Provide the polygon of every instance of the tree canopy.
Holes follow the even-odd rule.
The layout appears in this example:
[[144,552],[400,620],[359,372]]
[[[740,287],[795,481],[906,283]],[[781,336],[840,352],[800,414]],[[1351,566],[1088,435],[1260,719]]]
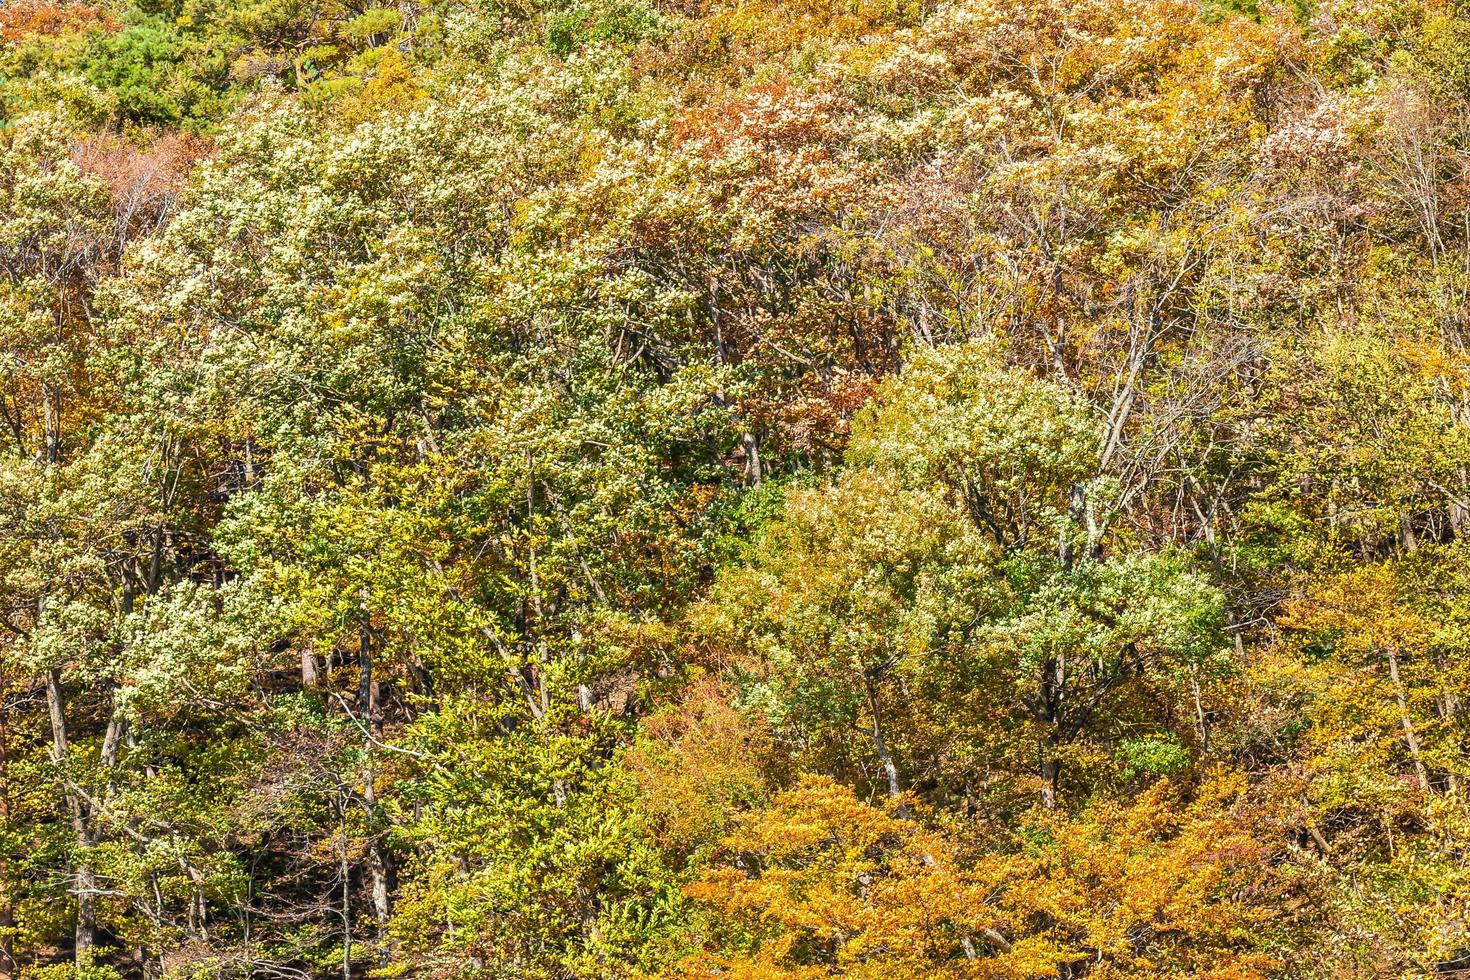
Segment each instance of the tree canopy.
[[0,976],[28,980],[663,980],[864,978],[1320,980],[1470,976],[1470,6],[1439,0],[0,0]]

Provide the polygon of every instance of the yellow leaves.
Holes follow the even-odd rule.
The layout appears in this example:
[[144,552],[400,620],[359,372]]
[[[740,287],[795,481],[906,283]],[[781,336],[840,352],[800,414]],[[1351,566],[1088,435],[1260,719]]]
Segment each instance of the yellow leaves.
[[917,14],[921,6],[911,0],[799,0],[795,2],[772,2],[768,0],[735,0],[730,3],[711,3],[709,13],[701,25],[709,36],[709,44],[728,50],[734,48],[735,58],[758,63],[773,61],[778,53],[798,52],[806,47],[831,41],[881,36]]
[[[748,953],[727,961],[774,976],[982,976],[968,967],[963,945],[986,944],[979,935],[996,921],[987,910],[984,882],[960,869],[946,841],[902,815],[894,803],[887,810],[864,804],[848,789],[825,777],[807,776],[788,792],[776,795],[771,810],[743,818],[721,844],[732,863],[712,870],[686,890],[689,895],[718,913],[715,930],[737,929],[750,939]],[[687,975],[702,976],[711,958],[694,964]]]
[[1291,691],[1296,701],[1292,711],[1307,794],[1325,814],[1344,807],[1350,812],[1374,811],[1386,823],[1396,819],[1389,814],[1405,813],[1422,822],[1422,809],[1440,792],[1458,793],[1466,771],[1460,703],[1464,692],[1463,558],[1458,548],[1425,547],[1405,558],[1357,567],[1307,583],[1301,594],[1286,604],[1279,623],[1288,631],[1284,653],[1268,660],[1296,659],[1292,675],[1272,687],[1276,692]]
[[1406,364],[1424,380],[1438,387],[1450,398],[1463,399],[1470,394],[1470,358],[1462,351],[1404,337],[1399,343],[1398,352]]
[[1311,586],[1305,596],[1289,601],[1279,621],[1284,628],[1318,632],[1329,632],[1339,637],[1339,647],[1345,652],[1364,654],[1390,647],[1410,648],[1424,644],[1433,631],[1433,625],[1400,600],[1403,584],[1393,563],[1355,567],[1347,572]]
[[[1078,818],[1041,813],[1012,848],[965,856],[945,836],[924,827],[894,808],[871,807],[828,778],[809,776],[773,799],[771,810],[743,818],[722,843],[726,861],[688,888],[688,894],[710,910],[704,956],[685,967],[687,976],[712,976],[716,968],[775,976],[1031,978],[1056,975],[1060,963],[1087,964],[1090,977],[1259,979],[1274,964],[1251,948],[1251,937],[1267,920],[1268,851],[1244,801],[1242,778],[1219,774],[1188,800],[1176,788],[1161,783],[1134,805],[1101,803]],[[737,950],[720,954],[708,941],[722,939]]]
[[421,98],[422,90],[410,66],[397,51],[388,50],[376,63],[374,75],[362,92],[361,99],[364,106],[402,108],[410,106]]
[[645,719],[642,738],[624,755],[626,764],[639,785],[644,808],[656,842],[667,851],[685,855],[709,843],[726,830],[731,814],[739,807],[758,800],[765,790],[763,770],[771,750],[769,734],[757,720],[746,718],[729,704],[716,682],[705,680],[695,683],[680,706]]

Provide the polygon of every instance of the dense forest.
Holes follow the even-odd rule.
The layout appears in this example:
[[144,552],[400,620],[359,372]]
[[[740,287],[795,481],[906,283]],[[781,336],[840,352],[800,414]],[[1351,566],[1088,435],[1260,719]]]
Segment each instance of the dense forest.
[[1470,977],[1470,3],[1457,0],[625,0],[0,0],[0,976],[41,980],[260,978],[1184,980]]

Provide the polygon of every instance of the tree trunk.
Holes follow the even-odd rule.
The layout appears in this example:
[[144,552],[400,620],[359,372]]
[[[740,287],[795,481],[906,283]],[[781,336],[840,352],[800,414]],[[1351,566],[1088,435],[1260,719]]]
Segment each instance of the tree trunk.
[[762,464],[759,453],[759,442],[754,433],[747,432],[742,435],[742,444],[747,460],[746,473],[749,486],[756,488],[761,486],[763,478]]
[[348,829],[346,815],[349,801],[346,797],[340,801],[340,816],[341,847],[340,851],[341,897],[341,915],[343,922],[343,938],[342,971],[343,980],[352,980],[352,945],[353,941],[351,911],[351,871],[349,855]]
[[889,751],[883,736],[881,714],[872,673],[864,673],[863,678],[864,688],[872,718],[872,732],[876,751],[886,778],[890,798],[899,798],[903,794],[898,771]]
[[1457,481],[1456,485],[1459,492],[1459,496],[1451,496],[1448,506],[1448,517],[1452,535],[1457,539],[1463,536],[1467,523],[1470,523],[1470,510],[1463,501],[1464,497],[1470,492],[1470,475],[1465,467],[1460,467],[1456,472]]
[[[1459,701],[1455,694],[1451,691],[1444,691],[1441,696],[1441,710],[1443,719],[1452,726],[1453,730],[1459,733],[1461,729]],[[1447,773],[1447,785],[1451,794],[1458,795],[1460,791],[1460,781],[1457,774],[1452,770]],[[1442,671],[1448,668],[1441,665]]]
[[50,464],[56,464],[60,458],[60,395],[51,385],[44,383],[41,386],[42,399],[43,439],[43,453],[44,461]]
[[[372,757],[375,742],[380,741],[382,732],[382,711],[379,702],[379,685],[373,674],[373,635],[365,614],[360,635],[359,707],[366,736],[364,749],[367,760],[363,773],[363,799],[371,821],[377,817],[377,806],[375,780],[376,775]],[[387,930],[391,912],[391,895],[390,882],[392,871],[389,856],[372,827],[368,850],[368,871],[370,899],[377,930],[380,963],[388,962]]]
[[1037,679],[1037,692],[1035,706],[1035,720],[1042,730],[1040,749],[1041,760],[1039,772],[1041,783],[1041,800],[1045,809],[1052,810],[1057,807],[1058,787],[1061,764],[1059,748],[1062,736],[1061,727],[1061,700],[1064,687],[1065,663],[1059,658],[1050,658],[1041,665]]
[[1047,758],[1042,761],[1040,769],[1040,775],[1042,782],[1041,795],[1043,807],[1048,810],[1056,810],[1057,802],[1057,790],[1060,768],[1060,761],[1055,758]]
[[1400,516],[1398,537],[1400,549],[1403,554],[1410,554],[1417,550],[1418,544],[1411,517],[1406,514]]
[[1198,679],[1198,668],[1191,666],[1191,682],[1196,719],[1201,748],[1201,758],[1208,757],[1210,749],[1210,732],[1208,716],[1203,708],[1201,691]]
[[[7,866],[0,870],[0,979],[13,980],[18,974],[18,966],[15,959],[13,931],[16,923],[13,903],[9,888],[10,870],[6,861]],[[9,830],[12,819],[11,802],[9,788],[8,719],[2,702],[0,702],[0,825]],[[0,699],[7,693],[0,690]]]
[[[93,845],[90,810],[86,801],[69,787],[64,793],[71,813],[77,851],[75,873],[76,913],[74,936],[74,954],[79,966],[96,943],[96,900],[97,886],[90,853]],[[58,667],[46,670],[45,683],[52,738],[51,756],[54,764],[64,773],[68,752],[68,739],[65,717],[65,702]]]
[[1410,715],[1405,690],[1399,675],[1397,652],[1392,646],[1385,650],[1391,680],[1394,686],[1402,726],[1420,787],[1425,790],[1430,790],[1426,767],[1423,761],[1420,747]]

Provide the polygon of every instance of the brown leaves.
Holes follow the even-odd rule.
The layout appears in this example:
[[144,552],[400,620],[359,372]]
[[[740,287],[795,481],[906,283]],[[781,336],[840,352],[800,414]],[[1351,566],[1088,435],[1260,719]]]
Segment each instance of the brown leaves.
[[784,79],[748,90],[732,98],[685,114],[676,127],[681,145],[740,174],[737,196],[742,206],[756,210],[798,215],[820,208],[838,208],[855,194],[869,175],[868,170],[845,146],[851,131],[851,106],[839,95],[826,89],[797,87]]
[[70,159],[86,174],[100,179],[109,190],[117,218],[120,237],[129,238],[160,224],[172,209],[195,164],[213,152],[211,140],[185,133],[167,133],[140,144],[111,133],[99,133],[75,142]]

